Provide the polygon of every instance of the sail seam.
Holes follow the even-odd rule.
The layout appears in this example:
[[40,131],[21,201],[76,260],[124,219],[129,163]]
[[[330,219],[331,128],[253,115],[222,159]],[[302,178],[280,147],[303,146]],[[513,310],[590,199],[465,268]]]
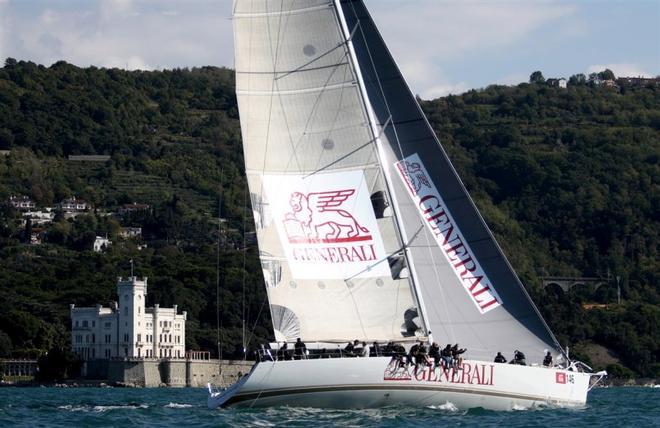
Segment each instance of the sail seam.
[[328,3],[306,8],[294,9],[284,11],[283,9],[278,12],[271,12],[243,13],[234,13],[232,18],[255,18],[259,17],[282,16],[286,16],[307,13],[312,12],[318,10],[322,10],[331,7],[331,3],[329,1]]
[[[349,65],[349,62],[341,62],[339,63],[326,65],[322,66],[307,68],[301,68],[305,66],[303,66],[291,70],[271,71],[245,71],[235,70],[235,74],[256,75],[262,75],[285,74],[290,74],[302,72],[323,70],[324,69],[337,67],[343,65]],[[281,76],[276,79],[283,78]]]
[[354,82],[345,82],[347,83],[342,83],[311,88],[268,91],[264,90],[260,91],[236,90],[236,93],[240,95],[255,95],[259,96],[262,95],[266,96],[275,94],[276,95],[291,95],[317,92],[321,93],[327,90],[342,89],[346,87],[350,87],[355,85]]

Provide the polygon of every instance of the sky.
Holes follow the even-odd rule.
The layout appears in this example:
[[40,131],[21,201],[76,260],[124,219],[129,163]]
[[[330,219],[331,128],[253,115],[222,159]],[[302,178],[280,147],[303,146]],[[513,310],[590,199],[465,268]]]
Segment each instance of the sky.
[[[565,0],[553,1],[531,0],[364,0],[413,92],[428,99],[495,84],[516,84],[527,80],[533,71],[541,70],[545,77],[566,77],[578,73],[587,74],[609,68],[618,76],[660,76],[660,0]],[[0,0],[0,61],[8,57],[36,62],[48,66],[60,59],[81,66],[115,67],[133,69],[183,68],[208,65],[233,67],[233,48],[231,18],[232,0]]]

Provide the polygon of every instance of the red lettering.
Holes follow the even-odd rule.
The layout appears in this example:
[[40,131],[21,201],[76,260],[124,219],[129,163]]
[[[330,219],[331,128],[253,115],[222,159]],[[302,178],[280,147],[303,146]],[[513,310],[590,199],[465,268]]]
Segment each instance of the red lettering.
[[[459,240],[459,243],[445,251],[445,253],[451,262],[457,259],[461,260],[460,259],[465,255],[468,254],[466,249],[463,243]],[[458,251],[459,249],[463,249],[463,251],[459,253]]]
[[479,369],[476,365],[475,368],[473,372],[472,373],[472,377],[470,381],[470,383],[474,383],[474,382],[476,378],[476,384],[482,384],[481,381],[481,379]]
[[480,284],[480,283],[484,277],[481,275],[479,276],[473,276],[464,278],[463,281],[468,281],[468,284],[470,284],[469,291],[472,291],[476,286]]
[[459,262],[453,265],[455,269],[463,268],[463,270],[459,275],[461,278],[465,276],[468,272],[473,272],[475,271],[477,267],[471,256],[466,259]]
[[435,210],[441,207],[441,205],[437,197],[432,195],[426,195],[420,199],[419,204],[420,209],[424,209],[426,201],[433,199],[436,203],[437,205],[433,208],[426,206],[426,209],[421,213],[426,214]]
[[[472,384],[470,377],[470,373],[472,368],[470,364],[468,363],[463,363],[462,366],[462,374],[461,383],[465,384],[465,380],[467,376],[468,383]],[[475,369],[476,371],[476,367],[475,365]]]
[[[415,368],[414,373],[415,379],[418,381],[423,381],[425,376],[425,374],[424,370],[420,371],[417,370],[417,368]],[[421,378],[420,376],[421,374]]]
[[493,385],[494,375],[494,365],[490,365],[490,385]]
[[441,376],[439,379],[440,382],[441,380],[442,374],[444,374],[445,380],[447,382],[448,382],[450,381],[449,376],[449,372],[450,370],[443,365],[442,367],[442,371]]
[[451,383],[458,383],[457,374],[457,370],[454,368],[452,368],[452,374]]
[[487,286],[483,286],[479,291],[473,292],[471,293],[474,298],[475,296],[475,298],[481,294],[487,291],[489,291],[489,288]]
[[431,368],[428,370],[428,374],[427,381],[432,382],[438,381],[438,378],[436,378],[435,373],[435,369]]
[[493,299],[486,303],[479,306],[483,309],[484,309],[496,303],[498,303],[498,301],[494,296]]

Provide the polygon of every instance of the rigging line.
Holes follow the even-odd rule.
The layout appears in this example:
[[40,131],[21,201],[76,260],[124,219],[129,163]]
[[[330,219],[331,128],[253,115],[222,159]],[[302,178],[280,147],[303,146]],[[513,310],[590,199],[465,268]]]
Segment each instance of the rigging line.
[[[221,227],[221,213],[222,191],[222,186],[224,171],[225,170],[221,169],[220,182],[220,191],[218,197],[218,232],[216,254],[216,332],[218,359],[222,362],[222,349],[220,335],[220,242],[222,234]],[[219,363],[219,370],[221,374],[221,363]]]
[[[441,301],[445,314],[449,314],[448,303],[445,295],[437,265],[434,261],[434,254],[432,250],[430,239],[428,233],[424,233],[426,244],[430,258],[432,262],[434,274],[437,286],[440,291],[441,295]],[[450,330],[450,334],[452,338],[455,338],[455,333],[452,323],[449,324]],[[434,300],[430,300],[429,304],[432,305],[437,314],[438,312]],[[438,248],[437,245],[433,247]]]
[[347,158],[366,147],[370,146],[374,142],[371,139],[370,141],[360,146],[330,163],[323,166],[303,177],[303,179],[306,179],[333,166],[338,163]]
[[246,334],[245,328],[246,322],[246,295],[245,291],[246,277],[246,261],[247,257],[246,254],[247,250],[246,245],[246,233],[247,211],[247,182],[243,190],[244,195],[243,202],[243,248],[242,252],[243,256],[242,282],[243,308],[243,339],[243,345],[244,359],[247,351]]
[[326,165],[321,167],[302,178],[304,179],[308,178],[322,171],[331,167],[345,159],[346,159],[362,149],[371,145],[375,142],[375,140],[381,136],[388,124],[391,119],[391,115],[383,126],[377,138],[373,138],[366,143]]
[[[295,72],[300,71],[308,65],[309,65],[328,55],[341,47],[346,46],[349,41],[352,40],[354,34],[357,29],[357,25],[352,31],[350,35],[347,40],[343,41],[324,53],[318,56],[304,64],[299,66],[294,69],[287,72],[281,76],[274,78],[277,80],[285,77]],[[326,65],[321,68],[327,67]],[[307,69],[302,71],[308,71]]]
[[[373,57],[365,36],[364,31],[360,23],[361,22],[355,9],[355,5],[351,2],[351,7],[355,16],[357,20],[357,25],[360,26],[360,33],[370,61],[372,69],[376,78],[383,102],[390,117],[393,116],[381,82],[380,77],[374,62]],[[393,130],[398,149],[399,149],[400,161],[404,158],[403,150],[401,144],[398,134],[397,129],[395,124],[393,124]]]
[[247,340],[248,347],[254,335],[254,331],[256,330],[256,327],[262,312],[266,302],[268,301],[268,297],[267,292],[261,302],[260,308],[254,322]]
[[[345,43],[341,43],[336,46],[332,48],[324,53],[305,63],[291,70],[290,70],[279,76],[275,77],[275,81],[286,77],[296,72],[301,71],[310,71],[315,70],[320,68],[316,68],[309,70],[302,70],[307,66],[317,61],[333,52],[338,49],[342,47]],[[326,68],[331,66],[323,66],[322,68]]]
[[[345,282],[351,280],[364,273],[370,271],[374,267],[386,260],[387,260],[392,256],[403,252],[409,246],[404,242],[401,247],[394,251],[389,253],[387,256],[366,267],[366,268],[344,279]],[[422,224],[419,229],[415,232],[413,236],[409,242],[413,241],[423,229],[424,225]]]

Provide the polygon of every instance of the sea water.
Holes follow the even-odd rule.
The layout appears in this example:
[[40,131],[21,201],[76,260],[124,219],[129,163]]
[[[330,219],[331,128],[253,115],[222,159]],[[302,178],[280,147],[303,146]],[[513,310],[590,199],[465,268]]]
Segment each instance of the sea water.
[[179,389],[77,388],[43,388],[0,388],[0,427],[132,427],[136,426],[167,427],[268,427],[272,426],[291,427],[324,427],[328,426],[353,427],[492,427],[504,428],[523,427],[636,427],[660,427],[660,388],[599,388],[591,391],[587,407],[579,409],[540,408],[498,412],[481,409],[459,410],[451,403],[426,408],[396,407],[361,410],[337,410],[285,407],[261,409],[207,409],[206,404],[206,389]]

